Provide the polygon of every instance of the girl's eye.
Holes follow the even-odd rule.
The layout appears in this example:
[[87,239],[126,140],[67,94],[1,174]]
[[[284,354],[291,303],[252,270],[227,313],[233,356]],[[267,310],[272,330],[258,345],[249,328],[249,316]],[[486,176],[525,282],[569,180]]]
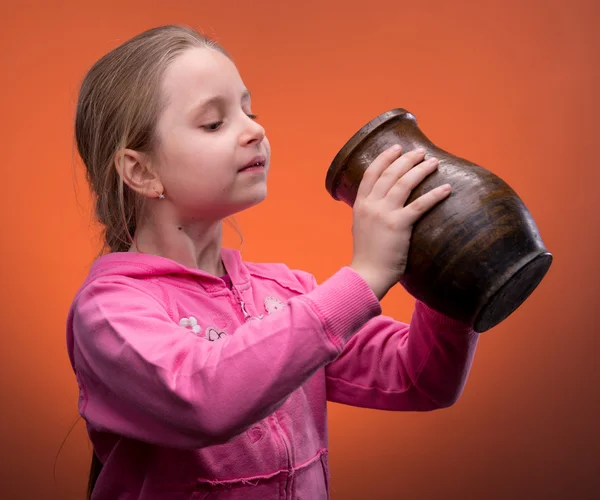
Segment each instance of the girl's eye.
[[223,122],[222,121],[218,121],[207,125],[201,126],[206,130],[211,131],[215,131],[219,129]]

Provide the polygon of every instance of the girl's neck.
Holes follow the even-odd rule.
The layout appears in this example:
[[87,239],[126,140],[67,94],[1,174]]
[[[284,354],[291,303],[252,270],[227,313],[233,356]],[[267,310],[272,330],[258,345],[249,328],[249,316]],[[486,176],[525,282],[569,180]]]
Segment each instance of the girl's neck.
[[153,218],[138,225],[134,239],[129,251],[161,256],[170,259],[188,267],[202,270],[214,276],[221,276],[227,273],[221,260],[222,238],[222,221],[207,223],[199,221],[189,224],[179,224],[167,223]]

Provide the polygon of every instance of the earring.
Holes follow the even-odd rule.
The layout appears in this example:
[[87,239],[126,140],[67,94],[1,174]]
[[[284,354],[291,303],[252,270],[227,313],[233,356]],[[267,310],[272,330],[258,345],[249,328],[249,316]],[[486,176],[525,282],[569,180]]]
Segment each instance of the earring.
[[163,193],[159,193],[154,187],[154,191],[158,194],[158,198],[162,200],[163,199],[165,199],[165,197]]

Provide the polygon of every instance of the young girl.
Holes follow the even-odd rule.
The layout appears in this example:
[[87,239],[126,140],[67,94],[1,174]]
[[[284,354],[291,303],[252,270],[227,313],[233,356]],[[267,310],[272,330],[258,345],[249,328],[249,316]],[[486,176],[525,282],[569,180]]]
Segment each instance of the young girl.
[[168,26],[146,31],[108,53],[91,68],[82,85],[76,113],[76,140],[96,201],[96,213],[105,227],[106,253],[98,258],[74,299],[67,323],[68,352],[80,391],[79,412],[85,420],[94,451],[90,493],[94,500],[217,498],[223,500],[327,499],[329,495],[327,401],[393,411],[428,411],[453,405],[464,387],[478,338],[472,329],[435,312],[417,300],[410,325],[382,315],[380,301],[403,274],[413,223],[450,193],[449,186],[438,187],[405,207],[409,192],[438,166],[435,160],[424,161],[424,151],[403,153],[398,147],[383,152],[367,169],[353,211],[353,260],[320,285],[310,274],[281,265],[243,262],[239,252],[222,247],[222,220],[264,200],[271,150],[263,128],[253,118],[250,94],[225,50],[189,28]]

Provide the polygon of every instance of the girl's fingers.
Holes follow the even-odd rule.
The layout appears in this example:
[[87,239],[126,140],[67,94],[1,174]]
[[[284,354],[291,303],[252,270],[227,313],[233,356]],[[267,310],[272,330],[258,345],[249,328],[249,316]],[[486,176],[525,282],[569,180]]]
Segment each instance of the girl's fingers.
[[402,150],[401,145],[395,145],[385,150],[376,157],[376,158],[365,171],[357,192],[357,200],[365,198],[371,194],[373,187],[381,175],[395,160],[399,158]]
[[421,183],[424,179],[438,168],[438,161],[434,158],[430,158],[411,169],[402,176],[393,186],[389,191],[386,198],[395,208],[404,206],[413,189]]
[[405,153],[396,160],[383,172],[375,183],[371,191],[371,196],[375,199],[381,199],[387,196],[391,189],[417,165],[422,161],[426,153],[424,149],[419,149]]
[[429,191],[416,199],[405,207],[400,210],[400,213],[404,223],[409,227],[415,224],[423,215],[448,196],[451,192],[451,187],[449,184],[445,184]]

